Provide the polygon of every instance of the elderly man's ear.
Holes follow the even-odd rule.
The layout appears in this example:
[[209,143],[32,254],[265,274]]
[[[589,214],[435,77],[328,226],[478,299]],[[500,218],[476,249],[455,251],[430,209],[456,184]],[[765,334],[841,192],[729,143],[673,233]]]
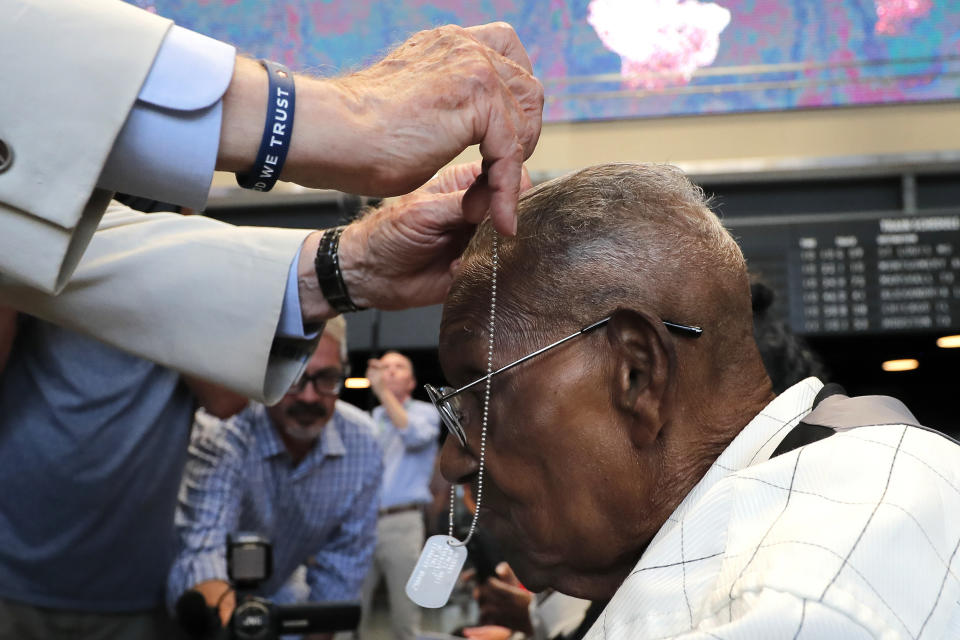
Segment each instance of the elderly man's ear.
[[668,420],[668,413],[676,369],[676,354],[674,344],[664,324],[657,318],[641,310],[619,308],[611,316],[607,329],[607,336],[612,348],[614,364],[612,392],[615,406],[629,418],[631,442],[639,449],[648,447],[656,440],[664,423]]

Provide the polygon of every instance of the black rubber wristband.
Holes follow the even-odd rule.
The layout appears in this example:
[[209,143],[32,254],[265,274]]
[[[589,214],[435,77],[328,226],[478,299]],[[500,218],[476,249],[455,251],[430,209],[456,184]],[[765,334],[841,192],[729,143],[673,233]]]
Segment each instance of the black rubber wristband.
[[295,106],[295,91],[293,74],[281,64],[261,59],[260,63],[266,68],[269,82],[266,120],[259,150],[252,169],[248,173],[236,174],[237,183],[242,187],[263,192],[272,189],[282,169],[292,140]]
[[335,310],[340,313],[352,312],[364,309],[358,306],[351,300],[342,276],[339,261],[339,244],[342,233],[345,227],[342,226],[326,230],[321,237],[319,244],[315,261],[315,268],[320,288],[329,305]]

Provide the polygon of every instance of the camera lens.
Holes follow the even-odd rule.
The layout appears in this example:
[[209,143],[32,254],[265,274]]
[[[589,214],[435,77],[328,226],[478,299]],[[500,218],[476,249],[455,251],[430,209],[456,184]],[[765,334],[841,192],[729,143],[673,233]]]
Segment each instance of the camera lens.
[[233,614],[233,625],[234,637],[243,640],[265,640],[273,637],[271,627],[271,616],[269,607],[264,603],[258,600],[249,600],[239,603]]

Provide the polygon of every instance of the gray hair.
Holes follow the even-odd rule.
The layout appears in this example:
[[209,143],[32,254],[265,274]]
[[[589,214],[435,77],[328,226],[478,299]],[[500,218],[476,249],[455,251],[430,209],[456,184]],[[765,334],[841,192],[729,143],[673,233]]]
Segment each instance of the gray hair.
[[341,314],[327,320],[324,329],[323,333],[333,339],[339,344],[341,361],[344,363],[348,362],[347,337],[347,328],[345,319]]
[[[620,306],[643,306],[667,321],[701,325],[712,320],[702,316],[703,305],[737,306],[747,329],[750,322],[749,289],[745,262],[738,245],[709,207],[703,191],[691,183],[681,170],[671,165],[617,163],[590,167],[542,184],[522,195],[518,210],[518,232],[515,238],[499,238],[501,284],[497,300],[500,318],[517,333],[528,335],[562,326],[573,331]],[[491,225],[482,224],[464,253],[462,267],[448,297],[448,306],[457,306],[489,288]],[[727,321],[719,316],[713,324]]]

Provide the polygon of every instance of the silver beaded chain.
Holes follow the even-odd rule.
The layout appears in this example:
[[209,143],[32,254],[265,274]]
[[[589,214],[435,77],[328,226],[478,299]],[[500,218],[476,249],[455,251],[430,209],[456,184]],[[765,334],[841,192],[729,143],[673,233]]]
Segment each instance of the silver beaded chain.
[[[477,489],[474,512],[468,533],[463,541],[449,543],[454,546],[465,545],[469,542],[476,530],[483,491],[483,484],[485,465],[485,453],[492,379],[493,367],[494,335],[496,303],[498,264],[498,234],[493,230],[492,235],[492,260],[491,293],[488,330],[487,368],[482,418]],[[450,495],[450,508],[448,522],[448,536],[453,537],[456,486],[452,484]]]

